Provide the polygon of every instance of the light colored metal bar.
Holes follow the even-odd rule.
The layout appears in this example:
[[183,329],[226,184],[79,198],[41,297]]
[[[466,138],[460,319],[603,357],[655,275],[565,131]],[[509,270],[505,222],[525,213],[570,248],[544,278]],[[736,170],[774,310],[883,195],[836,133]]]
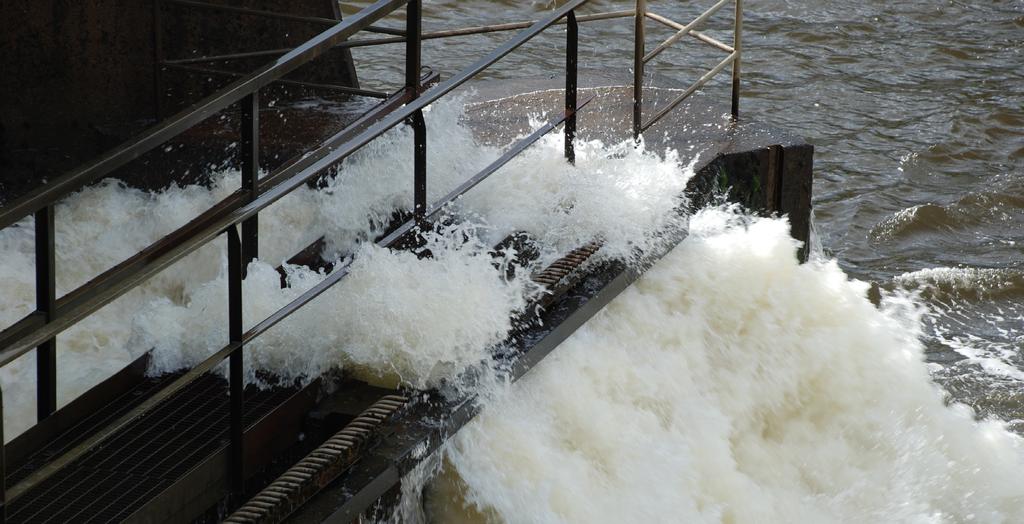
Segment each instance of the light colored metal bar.
[[739,108],[741,69],[742,33],[743,11],[742,0],[735,0],[734,42],[733,44],[734,52],[736,56],[733,62],[732,78],[731,111],[733,120],[737,120],[739,115]]
[[646,63],[679,40],[688,34],[695,28],[704,22],[732,0],[721,0],[692,21],[662,43],[649,53],[643,57],[643,61]]
[[[509,31],[527,28],[533,25],[536,21],[519,22],[482,26],[478,26],[462,28],[424,32],[421,37],[423,40]],[[392,38],[385,38],[354,40],[343,43],[337,47],[361,47],[401,43],[405,41],[405,37],[394,37]],[[634,10],[624,10],[622,11],[613,11],[580,16],[577,17],[577,22],[586,22],[630,17],[634,15]],[[565,20],[559,20],[555,25],[565,25]]]
[[652,119],[642,126],[641,131],[645,131],[680,104],[683,101],[703,86],[732,62],[738,58],[738,52],[733,52],[718,64],[711,70],[699,79],[685,91],[665,107],[658,112]]
[[[480,26],[428,32],[422,33],[421,39],[434,39],[509,31],[526,28],[535,22],[518,22],[513,23],[485,26]],[[256,51],[168,60],[163,61],[168,65],[181,65],[266,56],[277,56],[290,52],[292,48],[281,48]],[[403,43],[406,41],[404,35],[395,37],[355,40],[347,41],[334,47],[347,48]],[[577,22],[584,22],[623,18],[633,16],[634,10],[623,10],[592,14],[577,17]],[[363,30],[369,32],[384,33],[383,29],[391,29],[378,27],[376,31],[369,28]],[[560,20],[556,25],[564,24],[565,20]]]
[[733,47],[726,44],[714,38],[709,36],[702,32],[694,31],[689,32],[691,36],[703,42],[728,53],[735,51]]
[[[710,45],[728,53],[734,52],[734,48],[700,31],[690,30],[689,35]],[[683,25],[657,14],[649,11],[646,15],[653,20],[657,21],[668,27],[678,30],[684,29]]]

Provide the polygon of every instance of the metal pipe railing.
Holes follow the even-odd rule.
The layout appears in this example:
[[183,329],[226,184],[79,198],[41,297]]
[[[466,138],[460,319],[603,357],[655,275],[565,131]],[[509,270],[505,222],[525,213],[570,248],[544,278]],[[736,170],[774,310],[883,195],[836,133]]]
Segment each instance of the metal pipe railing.
[[[732,65],[730,112],[734,122],[739,118],[739,108],[742,14],[742,0],[720,0],[687,24],[683,25],[647,10],[646,0],[636,0],[634,19],[634,43],[633,122],[633,131],[634,139],[638,140],[643,132],[651,127],[719,73],[728,65]],[[646,123],[643,119],[643,78],[646,64],[685,36],[690,36],[717,49],[730,54],[659,111]],[[735,3],[734,22],[734,39],[732,47],[695,29],[701,25],[731,1]],[[645,52],[645,21],[648,17],[677,31],[650,52]]]
[[[688,34],[690,36],[713,46],[723,51],[730,53],[735,50],[734,48],[697,30],[691,29]],[[649,11],[646,14],[647,18],[654,20],[666,26],[680,31],[686,27],[665,17]]]
[[[398,8],[403,0],[381,0],[344,22],[340,22],[282,57],[142,134],[82,169],[67,174],[0,209],[0,228],[8,227],[30,214],[34,215],[36,232],[36,310],[0,334],[0,365],[4,365],[35,348],[37,359],[37,419],[41,421],[57,410],[56,335],[139,283],[142,279],[134,278],[123,263],[104,275],[74,290],[58,300],[55,287],[54,205],[59,199],[110,173],[232,104],[243,101],[243,171],[246,175],[242,199],[253,199],[257,193],[258,153],[258,91],[262,87],[321,55],[336,44]],[[247,257],[255,257],[256,215],[242,225]],[[154,43],[158,54],[161,43],[158,25]],[[129,276],[118,283],[109,278],[113,275]],[[153,253],[145,250],[137,255],[141,260]]]
[[[643,56],[643,62],[648,62],[688,34],[696,27],[703,23],[728,3],[735,0],[721,0],[704,12],[688,24],[681,28],[675,33],[648,53]],[[648,13],[644,12],[645,17]]]
[[[0,334],[0,367],[36,348],[38,361],[40,419],[56,409],[55,336],[170,265],[224,233],[227,239],[228,266],[229,340],[227,345],[165,388],[8,490],[0,489],[0,503],[16,498],[135,420],[228,358],[230,402],[230,475],[233,490],[239,494],[244,480],[242,411],[244,407],[243,356],[244,346],[345,278],[348,268],[339,268],[327,278],[246,331],[242,314],[242,282],[248,262],[258,257],[258,213],[400,123],[408,122],[414,129],[413,217],[379,242],[393,248],[429,225],[445,208],[550,131],[564,124],[564,157],[572,164],[575,160],[576,113],[591,100],[577,102],[578,22],[634,17],[633,135],[638,137],[731,63],[732,67],[732,117],[738,119],[742,17],[742,0],[735,0],[734,44],[730,46],[695,29],[728,1],[722,0],[685,26],[648,11],[645,0],[637,0],[634,10],[576,16],[575,10],[588,0],[571,0],[538,21],[423,32],[421,0],[380,0],[344,21],[330,20],[331,27],[295,49],[263,51],[161,62],[172,67],[243,56],[284,55],[135,138],[100,159],[0,209],[0,229],[32,213],[36,216],[37,310]],[[242,188],[193,220],[63,297],[57,298],[54,283],[53,205],[61,198],[168,141],[203,120],[235,103],[241,103]],[[475,76],[551,26],[566,23],[565,109],[562,115],[519,141],[506,153],[437,202],[427,203],[427,131],[422,110]],[[405,42],[405,85],[378,105],[387,109],[366,120],[361,119],[260,180],[259,90],[333,48],[388,44]],[[643,81],[646,62],[686,35],[730,54],[645,123],[643,119]],[[421,58],[422,40],[514,30],[522,32],[448,80],[424,91]],[[677,30],[675,34],[649,53],[645,53],[645,20],[649,18]],[[407,6],[405,30],[371,25],[403,4]],[[362,29],[398,36],[360,41],[347,40]],[[182,5],[202,4],[191,0],[161,0]],[[0,479],[4,455],[0,446]]]
[[338,23],[275,60],[126,142],[87,166],[67,174],[15,201],[0,208],[0,230],[76,191],[168,141],[196,124],[235,103],[258,89],[271,83],[327,52],[331,48],[400,7],[406,0],[378,0],[374,4],[343,21]]
[[[343,267],[284,307],[246,331],[242,316],[242,282],[245,264],[257,254],[257,232],[254,223],[259,212],[400,123],[412,119],[414,128],[421,128],[423,137],[414,140],[418,159],[414,171],[416,219],[405,228],[405,234],[414,234],[419,226],[425,226],[428,213],[426,201],[426,132],[421,110],[458,87],[563,18],[570,17],[566,55],[577,51],[574,10],[589,0],[573,0],[554,11],[450,79],[416,96],[420,85],[420,0],[408,0],[409,20],[406,60],[406,86],[393,97],[404,97],[405,105],[362,127],[354,136],[340,132],[309,154],[286,165],[261,180],[256,178],[259,163],[258,94],[260,84],[243,96],[243,187],[207,212],[77,290],[55,318],[48,318],[45,323],[16,331],[0,353],[0,365],[5,365],[41,342],[46,341],[176,261],[226,232],[228,246],[229,344],[136,407],[37,470],[9,490],[0,491],[0,501],[17,498],[93,448],[202,375],[229,358],[230,424],[229,475],[236,494],[244,481],[242,408],[244,404],[243,375],[244,346],[334,285],[348,273]],[[566,56],[566,112],[558,122],[566,122],[566,157],[572,161],[576,103],[576,56]],[[434,213],[458,197],[461,193],[429,207]],[[483,176],[477,175],[473,185],[497,170],[496,166]],[[206,111],[215,104],[200,104],[196,111]],[[238,92],[238,82],[224,90],[230,93]],[[516,145],[516,154],[533,141]],[[227,95],[222,92],[210,98],[218,101]],[[555,127],[551,124],[542,128],[544,134]],[[322,34],[313,40],[327,43]],[[327,32],[338,34],[336,26]],[[402,235],[391,239],[398,243]],[[542,135],[534,132],[533,140]]]

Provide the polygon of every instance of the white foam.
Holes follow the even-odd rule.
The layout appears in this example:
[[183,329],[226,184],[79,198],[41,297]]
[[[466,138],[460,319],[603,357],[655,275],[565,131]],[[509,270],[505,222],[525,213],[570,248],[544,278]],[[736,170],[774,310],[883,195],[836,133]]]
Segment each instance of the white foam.
[[895,278],[896,282],[906,285],[944,286],[953,291],[969,291],[973,293],[984,293],[1009,289],[1014,286],[1014,280],[1019,278],[1019,272],[1009,269],[962,267],[934,267],[901,274]]
[[946,407],[942,392],[931,383],[918,340],[920,307],[892,302],[879,311],[865,297],[868,285],[848,279],[833,261],[798,265],[784,220],[743,218],[721,210],[706,210],[691,219],[691,236],[510,390],[501,392],[481,416],[456,436],[447,453],[449,469],[432,488],[429,507],[438,522],[1018,522],[1024,517],[1024,458],[1019,440],[996,421],[976,422],[964,406]]
[[[493,390],[494,403],[448,450],[449,469],[434,486],[437,520],[469,519],[458,500],[507,522],[610,521],[1020,521],[1024,498],[1019,443],[996,422],[975,423],[965,408],[946,409],[921,360],[919,308],[893,298],[881,312],[864,299],[866,285],[848,280],[832,261],[797,266],[784,221],[746,218],[728,210],[708,210],[694,217],[690,238],[511,391]],[[346,368],[376,383],[433,386],[486,358],[488,348],[508,334],[510,318],[536,290],[521,277],[509,279],[486,248],[513,231],[526,230],[539,239],[544,262],[594,237],[606,240],[602,255],[629,258],[658,240],[657,231],[685,225],[671,215],[692,169],[671,154],[666,161],[627,145],[580,144],[575,168],[564,163],[559,136],[547,138],[455,204],[462,217],[471,217],[430,238],[431,259],[368,245],[394,211],[412,202],[410,131],[401,127],[347,161],[324,192],[301,189],[260,215],[261,260],[250,265],[244,288],[247,326],[261,319],[325,278],[306,268],[288,268],[288,287],[281,289],[274,266],[323,234],[331,252],[351,255],[350,277],[248,347],[249,378],[264,369],[286,379],[309,379],[330,369]],[[194,364],[227,342],[224,243],[219,241],[193,254],[60,336],[60,397],[64,403],[152,347],[156,372]],[[211,188],[175,188],[153,195],[107,183],[83,191],[58,206],[58,285],[64,293],[168,232],[238,187],[238,173],[220,173]],[[430,111],[430,195],[435,200],[499,154],[497,149],[479,146],[458,122],[458,107],[439,106]],[[9,297],[0,307],[0,322],[10,324],[29,311],[34,300],[31,222],[0,232],[0,274]],[[34,364],[30,355],[1,370],[7,439],[33,423]]]
[[[251,380],[257,370],[268,370],[283,378],[308,380],[331,368],[348,367],[365,378],[393,386],[398,380],[417,387],[431,386],[486,358],[488,347],[505,338],[514,315],[535,290],[524,278],[506,279],[504,268],[494,268],[486,249],[514,230],[536,232],[546,261],[579,244],[572,239],[606,238],[608,256],[627,253],[654,240],[653,229],[676,224],[667,219],[690,172],[686,167],[631,148],[603,148],[599,143],[581,144],[576,168],[564,163],[560,136],[553,136],[531,149],[530,157],[510,164],[458,202],[458,212],[474,220],[455,224],[430,241],[435,257],[421,260],[409,253],[394,253],[367,244],[400,208],[409,208],[412,200],[412,146],[410,130],[402,125],[346,160],[323,192],[302,187],[260,214],[260,260],[251,266],[244,287],[246,325],[250,327],[325,277],[304,268],[289,268],[289,288],[281,289],[274,267],[322,235],[328,240],[328,253],[354,255],[350,276],[310,306],[265,334],[249,347],[248,375]],[[217,239],[59,336],[59,403],[65,403],[152,348],[154,373],[194,365],[227,342],[224,240]],[[70,290],[178,227],[238,187],[238,172],[214,173],[212,187],[175,187],[153,194],[106,182],[73,195],[57,207],[58,292]],[[462,103],[457,100],[427,110],[429,199],[437,200],[500,154],[499,149],[477,145],[470,131],[460,124]],[[1,232],[3,289],[10,294],[0,307],[0,324],[9,325],[29,312],[34,301],[32,228],[30,220]],[[34,423],[34,360],[30,354],[0,371],[6,399],[5,434],[9,438]]]

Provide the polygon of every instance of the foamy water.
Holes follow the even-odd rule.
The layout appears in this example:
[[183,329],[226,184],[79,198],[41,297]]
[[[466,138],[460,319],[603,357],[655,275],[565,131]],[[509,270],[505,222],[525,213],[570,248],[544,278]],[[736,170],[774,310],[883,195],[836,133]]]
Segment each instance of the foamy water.
[[879,310],[865,298],[868,285],[848,279],[834,262],[799,264],[784,220],[747,219],[722,210],[705,210],[692,219],[690,237],[512,388],[497,392],[481,416],[460,432],[446,449],[444,471],[428,491],[426,508],[435,522],[1019,522],[1024,516],[1024,456],[1020,441],[996,421],[976,422],[967,408],[945,405],[943,392],[931,383],[918,339],[920,307],[894,296]]
[[[1012,522],[1024,517],[1024,465],[1018,440],[997,421],[976,422],[967,408],[946,407],[921,358],[921,308],[905,296],[892,295],[880,311],[865,299],[867,284],[849,280],[832,261],[797,265],[785,221],[748,218],[729,209],[703,211],[691,220],[690,237],[516,386],[488,388],[486,411],[448,446],[440,476],[428,463],[405,488],[411,498],[428,482],[427,517],[436,521],[575,522],[650,521],[783,522],[801,521]],[[351,270],[349,277],[247,348],[248,376],[265,369],[287,379],[307,380],[331,369],[344,368],[375,384],[431,387],[489,358],[488,350],[508,336],[511,319],[538,290],[518,272],[512,279],[488,249],[511,232],[527,231],[537,242],[543,264],[585,241],[604,239],[600,256],[635,260],[666,229],[687,226],[674,212],[693,165],[671,153],[665,159],[628,145],[580,144],[575,168],[563,162],[560,136],[550,136],[453,205],[457,222],[427,239],[433,258],[383,249],[366,242],[381,232],[393,212],[412,202],[410,132],[401,127],[347,161],[324,191],[301,189],[260,215],[261,260],[251,264],[244,288],[246,325],[262,319],[326,277],[305,267],[287,267],[288,286],[282,289],[275,266],[323,234],[329,242],[325,255]],[[58,338],[60,398],[64,403],[147,351],[152,351],[155,374],[195,364],[226,343],[226,268],[223,240],[196,252]],[[65,293],[187,221],[237,187],[238,173],[215,173],[211,187],[186,187],[150,194],[106,183],[85,190],[58,206],[58,288]],[[500,153],[475,143],[452,105],[431,110],[430,196],[437,199]],[[31,222],[0,232],[0,269],[9,298],[0,306],[0,323],[10,324],[29,312],[34,301]],[[29,355],[0,371],[7,439],[34,422],[34,363]]]
[[[452,212],[464,218],[430,238],[428,247],[436,256],[421,260],[412,253],[388,251],[365,241],[381,233],[395,210],[408,207],[412,200],[412,147],[410,130],[401,126],[345,162],[323,192],[301,188],[260,215],[260,260],[251,264],[243,287],[246,326],[255,324],[326,277],[305,267],[287,267],[288,286],[282,290],[274,267],[322,235],[327,239],[326,259],[340,258],[352,273],[312,304],[247,346],[247,378],[254,380],[256,370],[267,370],[285,379],[309,380],[332,368],[346,368],[375,384],[429,387],[488,357],[488,348],[505,338],[514,316],[537,290],[521,270],[511,280],[488,252],[491,246],[512,232],[525,231],[535,236],[543,264],[598,236],[607,244],[601,256],[633,256],[657,230],[683,225],[672,212],[692,171],[675,158],[665,159],[625,145],[608,148],[598,143],[580,143],[575,167],[563,162],[560,135],[552,135],[455,203]],[[196,364],[227,343],[226,261],[222,239],[205,246],[58,337],[59,403],[65,403],[150,350],[155,374]],[[173,188],[153,194],[122,187],[112,180],[82,191],[57,206],[58,295],[73,289],[179,226],[238,187],[238,172],[214,173],[211,187]],[[469,130],[458,124],[462,107],[457,101],[433,108],[426,116],[435,147],[429,149],[429,198],[435,201],[501,153],[475,143]],[[9,325],[31,311],[34,302],[33,227],[29,219],[0,233],[0,269],[9,298],[0,306],[0,324]],[[9,439],[34,423],[34,356],[30,354],[0,371],[5,397],[5,435]]]

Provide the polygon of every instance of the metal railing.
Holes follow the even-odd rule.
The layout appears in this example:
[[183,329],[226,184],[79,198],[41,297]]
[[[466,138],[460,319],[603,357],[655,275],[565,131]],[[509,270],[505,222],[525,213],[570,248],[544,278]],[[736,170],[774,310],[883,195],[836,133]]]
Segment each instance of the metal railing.
[[[730,47],[694,29],[730,0],[721,1],[685,27],[646,10],[646,2],[638,0],[635,9],[577,16],[575,10],[589,0],[571,0],[537,21],[422,32],[421,0],[380,0],[343,21],[286,15],[291,19],[330,26],[295,49],[271,50],[188,59],[190,64],[217,61],[240,56],[280,56],[174,116],[170,117],[89,164],[59,178],[0,208],[0,230],[30,215],[35,215],[37,310],[0,333],[0,367],[36,350],[38,418],[42,420],[57,410],[55,336],[222,234],[227,237],[229,325],[229,343],[160,391],[9,489],[0,483],[0,519],[8,500],[17,498],[225,360],[229,360],[230,422],[230,473],[233,488],[240,491],[245,475],[242,459],[243,347],[346,277],[347,268],[341,268],[273,314],[246,330],[242,316],[242,284],[247,263],[258,256],[257,214],[403,121],[413,127],[414,157],[412,217],[378,242],[385,247],[399,246],[439,216],[445,206],[480,183],[542,137],[564,123],[564,154],[568,162],[575,162],[576,113],[590,101],[577,101],[578,22],[635,17],[634,136],[638,136],[729,64],[733,64],[732,115],[738,117],[741,0],[736,0],[735,42]],[[57,298],[55,285],[54,206],[59,200],[118,169],[234,104],[241,105],[241,188],[178,229],[63,296]],[[565,97],[564,112],[515,144],[503,155],[434,204],[428,203],[426,167],[427,132],[422,110],[555,24],[566,24]],[[405,43],[405,84],[359,119],[305,153],[260,178],[259,91],[334,48]],[[646,123],[641,123],[643,65],[687,34],[731,54]],[[427,88],[438,77],[422,74],[421,49],[423,40],[513,30],[521,32],[450,79]],[[649,53],[644,54],[644,21],[647,17],[676,29],[677,33]],[[405,30],[372,25],[404,5],[407,9]],[[227,7],[188,0],[161,1],[220,10]],[[383,38],[351,40],[360,31],[389,35]],[[275,17],[279,13],[246,10],[246,14]],[[3,449],[0,443],[0,479],[4,479]]]
[[[264,10],[193,0],[153,0],[154,44],[154,67],[155,110],[158,120],[162,117],[163,103],[165,91],[164,69],[175,69],[193,73],[234,78],[241,78],[244,74],[222,69],[194,65],[215,62],[224,62],[243,59],[270,56],[280,56],[290,52],[292,48],[280,49],[276,53],[252,52],[230,53],[206,56],[170,59],[165,56],[163,41],[164,11],[166,7],[225,13],[241,16],[255,17],[316,26],[333,26],[343,19],[338,1],[329,1],[335,18],[327,18]],[[357,83],[353,86],[346,85],[311,82],[278,78],[277,84],[300,86],[318,89],[325,89],[348,94],[385,99],[389,94],[359,88]],[[361,30],[374,33],[405,35],[405,31],[369,25]],[[350,67],[349,74],[355,80],[354,68]]]
[[[256,214],[402,122],[409,122],[414,130],[414,190],[413,217],[379,243],[389,247],[398,246],[437,215],[444,206],[476,185],[545,134],[564,122],[565,156],[570,163],[575,161],[574,141],[577,106],[576,80],[578,28],[574,10],[588,0],[573,0],[555,10],[450,79],[424,90],[421,69],[421,0],[379,0],[352,17],[333,26],[279,58],[145,132],[100,159],[49,184],[0,209],[0,229],[34,213],[36,220],[37,310],[0,334],[0,367],[35,349],[39,356],[39,419],[49,416],[56,409],[55,336],[201,246],[224,234],[227,238],[228,265],[229,344],[137,406],[10,488],[0,483],[0,519],[7,504],[105,440],[202,375],[229,359],[230,422],[229,473],[234,491],[240,491],[245,477],[243,458],[243,351],[245,346],[347,276],[343,267],[274,313],[245,331],[242,315],[242,284],[247,263],[258,256]],[[180,228],[59,299],[54,286],[54,204],[62,198],[165,143],[205,119],[239,102],[242,106],[242,188]],[[444,96],[562,19],[567,23],[565,113],[520,141],[505,154],[436,203],[428,206],[426,169],[427,135],[422,109]],[[262,88],[317,57],[401,6],[406,4],[405,85],[369,113],[306,154],[298,157],[259,179],[259,93]]]
[[[670,112],[732,63],[731,114],[734,121],[739,117],[739,105],[742,21],[742,0],[720,0],[701,14],[688,24],[683,25],[647,10],[647,0],[637,0],[634,16],[634,39],[633,132],[634,138],[639,139],[640,135]],[[729,54],[725,58],[660,110],[648,121],[643,121],[643,86],[645,67],[647,63],[685,36],[689,36]],[[734,30],[732,47],[695,29],[730,2],[734,2]],[[677,31],[649,52],[645,52],[645,22],[647,17]]]
[[[647,0],[636,0],[634,9],[603,12],[579,16],[577,22],[589,22],[633,17],[634,21],[633,100],[633,135],[637,140],[642,133],[659,121],[731,64],[731,98],[730,111],[733,121],[738,120],[741,72],[743,5],[741,0],[720,0],[685,25],[653,12],[647,8]],[[725,52],[727,56],[656,113],[650,120],[643,122],[643,84],[646,64],[687,35],[718,50]],[[729,3],[734,4],[733,43],[729,45],[697,29]],[[434,31],[421,34],[421,38],[425,40],[482,34],[522,29],[530,26],[535,21],[527,21]],[[646,19],[650,19],[677,31],[650,51],[646,53]],[[338,46],[345,48],[355,48],[405,42],[403,35],[389,37],[346,41]],[[271,56],[285,52],[286,48],[249,52],[246,56]],[[189,63],[213,61],[230,55],[219,57],[204,57],[189,59]],[[386,28],[378,28],[378,32],[387,33]]]

